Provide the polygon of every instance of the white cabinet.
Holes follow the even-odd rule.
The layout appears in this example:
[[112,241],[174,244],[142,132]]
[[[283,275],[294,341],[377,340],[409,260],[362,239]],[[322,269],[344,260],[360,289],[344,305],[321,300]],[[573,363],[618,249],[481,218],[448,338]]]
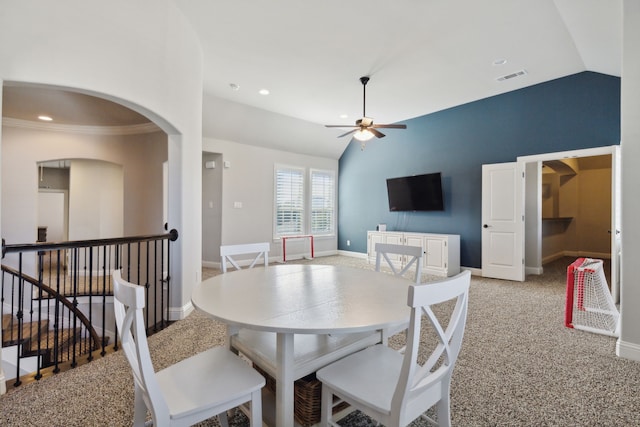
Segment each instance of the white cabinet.
[[[376,243],[385,243],[403,245],[404,243],[404,237],[402,232],[380,232],[376,231],[374,232],[368,232],[367,249],[369,263],[375,264],[376,258],[376,254],[375,247]],[[402,267],[403,263],[402,255],[393,254],[389,254],[389,257],[396,267]]]
[[[368,231],[368,262],[375,264],[376,255],[375,248],[375,243],[389,243],[413,246],[420,246],[424,249],[423,264],[423,273],[432,274],[442,276],[451,276],[460,273],[460,235],[420,233]],[[404,261],[400,256],[394,261],[401,268]]]

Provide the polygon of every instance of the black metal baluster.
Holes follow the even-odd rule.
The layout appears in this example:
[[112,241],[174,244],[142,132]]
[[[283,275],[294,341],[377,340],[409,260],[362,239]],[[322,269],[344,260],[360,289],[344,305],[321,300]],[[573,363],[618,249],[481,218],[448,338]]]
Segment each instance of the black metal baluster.
[[[41,372],[41,367],[43,358],[42,349],[42,338],[41,334],[42,326],[42,285],[38,289],[38,314],[37,329],[36,364],[36,372],[35,379],[38,380],[42,377]],[[41,285],[43,282],[43,269],[44,251],[37,251],[38,261],[38,280]],[[30,337],[33,332],[32,325],[30,323]],[[32,309],[33,307],[33,298],[32,301]],[[33,290],[30,294],[33,295]]]
[[18,284],[18,305],[17,318],[18,322],[17,337],[17,346],[16,375],[16,380],[14,383],[14,387],[21,385],[20,374],[20,357],[22,342],[23,314],[23,289],[22,289],[24,281],[22,277],[22,272],[23,258],[22,253],[20,253],[18,262],[19,266],[18,270],[20,274]]
[[54,368],[53,372],[56,373],[60,372],[59,364],[61,360],[60,343],[59,335],[61,332],[60,328],[61,316],[63,315],[60,311],[60,305],[62,304],[60,287],[61,283],[60,279],[61,255],[60,257],[61,251],[57,250],[56,289],[57,293],[55,298],[54,319]]

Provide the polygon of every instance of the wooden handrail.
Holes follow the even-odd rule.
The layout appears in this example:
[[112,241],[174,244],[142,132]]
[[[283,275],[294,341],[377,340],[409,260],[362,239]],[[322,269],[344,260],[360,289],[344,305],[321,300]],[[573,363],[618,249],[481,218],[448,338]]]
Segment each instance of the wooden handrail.
[[91,350],[97,350],[101,342],[100,336],[99,336],[86,316],[70,301],[66,297],[55,290],[34,278],[23,273],[22,274],[13,268],[8,266],[2,265],[2,270],[14,276],[22,279],[52,296],[62,303],[66,307],[77,317],[89,332],[94,342],[94,346]]
[[101,239],[81,240],[65,242],[41,242],[25,244],[14,244],[6,245],[4,237],[2,240],[2,259],[7,253],[30,252],[45,251],[65,249],[124,244],[167,239],[171,241],[177,240],[178,236],[178,231],[172,228],[168,233],[155,235],[147,235],[115,238]]

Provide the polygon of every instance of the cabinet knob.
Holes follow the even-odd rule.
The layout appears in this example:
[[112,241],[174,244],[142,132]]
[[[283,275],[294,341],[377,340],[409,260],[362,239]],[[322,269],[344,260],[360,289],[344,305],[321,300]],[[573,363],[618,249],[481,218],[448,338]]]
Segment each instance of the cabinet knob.
[[487,224],[484,224],[483,227],[484,228],[488,228],[491,227]]

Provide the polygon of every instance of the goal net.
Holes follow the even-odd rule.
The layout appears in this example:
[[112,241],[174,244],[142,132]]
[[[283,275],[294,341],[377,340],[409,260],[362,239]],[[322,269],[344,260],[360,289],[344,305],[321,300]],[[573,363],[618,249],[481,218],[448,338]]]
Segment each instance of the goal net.
[[597,333],[618,337],[619,314],[609,289],[603,268],[603,261],[598,259],[584,258],[579,258],[567,268],[567,281],[565,315],[565,326]]

